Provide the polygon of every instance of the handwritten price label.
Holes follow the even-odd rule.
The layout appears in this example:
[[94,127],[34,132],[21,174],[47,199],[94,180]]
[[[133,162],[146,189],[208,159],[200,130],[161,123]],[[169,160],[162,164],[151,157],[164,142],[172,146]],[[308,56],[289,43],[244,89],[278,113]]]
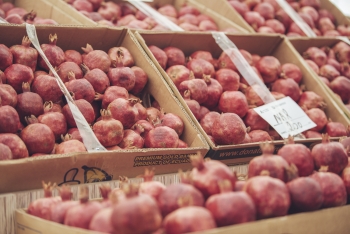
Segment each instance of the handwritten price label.
[[310,129],[316,126],[316,125],[296,103],[289,97],[284,98],[259,107],[253,109],[266,121],[280,134],[282,138],[288,138],[289,135],[294,136],[305,131]]

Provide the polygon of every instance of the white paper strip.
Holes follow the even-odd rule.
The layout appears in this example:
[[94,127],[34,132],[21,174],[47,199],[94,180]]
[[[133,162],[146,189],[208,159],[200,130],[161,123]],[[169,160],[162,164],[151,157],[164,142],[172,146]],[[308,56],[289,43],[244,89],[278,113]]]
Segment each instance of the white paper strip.
[[37,37],[36,30],[35,26],[30,24],[26,24],[26,29],[28,36],[32,43],[47,65],[50,69],[52,73],[55,77],[58,84],[66,99],[71,111],[83,140],[85,146],[88,152],[96,152],[107,151],[104,146],[102,146],[96,137],[91,128],[82,114],[78,108],[75,104],[74,101],[66,87],[48,60],[41,48]]
[[168,19],[168,18],[161,14],[150,6],[143,2],[138,0],[129,0],[129,2],[149,17],[153,18],[157,23],[165,27],[170,29],[172,31],[184,31],[183,29]]
[[3,24],[8,24],[8,22],[4,19],[1,17],[0,18],[0,23]]
[[289,16],[299,27],[305,34],[306,36],[311,37],[318,37],[308,24],[304,22],[304,21],[294,9],[284,0],[276,0],[276,1],[280,6]]

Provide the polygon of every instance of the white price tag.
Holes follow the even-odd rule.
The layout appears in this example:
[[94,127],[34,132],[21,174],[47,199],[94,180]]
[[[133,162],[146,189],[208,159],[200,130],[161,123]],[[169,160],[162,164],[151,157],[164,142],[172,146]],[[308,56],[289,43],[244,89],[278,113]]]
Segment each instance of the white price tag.
[[300,107],[300,106],[289,97],[284,98],[253,109],[266,121],[280,134],[282,138],[288,138],[289,135],[294,136],[305,131],[310,129],[316,126],[316,125],[306,114]]

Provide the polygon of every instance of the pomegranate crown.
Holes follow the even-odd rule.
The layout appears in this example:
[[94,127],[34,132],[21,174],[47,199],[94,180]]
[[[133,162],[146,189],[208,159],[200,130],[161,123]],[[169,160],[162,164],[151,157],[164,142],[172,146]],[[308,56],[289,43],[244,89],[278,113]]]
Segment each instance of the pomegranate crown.
[[85,203],[88,202],[89,198],[89,190],[88,186],[84,185],[82,185],[81,187],[80,185],[79,192],[79,199],[81,203]]
[[72,194],[71,189],[69,185],[63,184],[62,186],[57,188],[62,199],[62,201],[67,201],[72,199],[73,192]]
[[52,35],[51,33],[49,36],[49,40],[50,44],[55,45],[56,45],[57,41],[58,38],[56,33]]
[[330,141],[330,135],[329,137],[328,133],[324,133],[326,134],[322,134],[322,143],[329,143]]
[[275,148],[273,144],[271,143],[273,142],[264,142],[260,144],[260,146],[262,153],[266,155],[270,155],[273,154]]
[[225,180],[221,180],[217,182],[220,189],[220,192],[223,193],[227,192],[231,192],[233,191],[233,187],[231,181],[226,179]]
[[180,197],[177,202],[179,207],[182,207],[193,206],[193,200],[192,196],[188,195],[185,196],[181,197]]
[[289,134],[288,139],[287,137],[284,141],[285,144],[295,144],[294,139],[294,137],[290,135]]
[[193,178],[190,171],[183,172],[180,168],[178,172],[180,179],[181,183],[188,184],[193,184]]
[[205,166],[204,163],[204,159],[202,153],[198,151],[196,155],[191,155],[190,158],[192,166],[198,169],[198,170],[202,170]]
[[43,181],[42,180],[42,184],[44,191],[44,197],[52,197],[52,190],[56,187],[56,183],[52,184],[50,183],[52,182],[48,182],[47,184]]
[[104,184],[99,187],[101,195],[103,199],[108,199],[109,195],[111,191],[111,189],[110,185],[106,184]]

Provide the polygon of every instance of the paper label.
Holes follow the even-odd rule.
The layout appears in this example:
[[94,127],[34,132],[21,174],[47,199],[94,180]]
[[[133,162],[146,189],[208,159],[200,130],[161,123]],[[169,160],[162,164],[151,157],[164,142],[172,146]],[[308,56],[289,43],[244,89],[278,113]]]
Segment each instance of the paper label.
[[0,17],[0,24],[8,24],[8,23],[4,18]]
[[316,125],[306,114],[300,107],[300,106],[289,97],[286,97],[271,103],[253,109],[266,121],[280,134],[282,138],[288,138],[289,135],[294,136],[305,131],[310,129],[316,126]]

